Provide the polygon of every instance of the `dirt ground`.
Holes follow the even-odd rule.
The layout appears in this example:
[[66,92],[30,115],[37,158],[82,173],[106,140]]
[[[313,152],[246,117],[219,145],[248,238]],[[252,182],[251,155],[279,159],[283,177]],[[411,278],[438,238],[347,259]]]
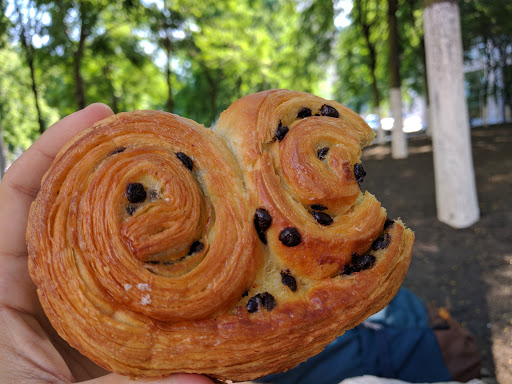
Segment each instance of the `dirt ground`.
[[390,144],[368,147],[363,154],[363,163],[367,174],[363,186],[375,195],[382,203],[391,218],[401,217],[406,224],[415,231],[416,239],[412,263],[404,284],[427,303],[433,302],[440,306],[448,305],[452,316],[474,334],[482,355],[484,376],[495,377],[500,384],[512,384],[512,125],[472,129],[472,144],[478,195],[481,217],[477,223],[466,229],[454,229],[438,221],[436,217],[435,189],[431,141],[426,136],[409,138],[410,156],[404,160],[393,160],[390,156]]

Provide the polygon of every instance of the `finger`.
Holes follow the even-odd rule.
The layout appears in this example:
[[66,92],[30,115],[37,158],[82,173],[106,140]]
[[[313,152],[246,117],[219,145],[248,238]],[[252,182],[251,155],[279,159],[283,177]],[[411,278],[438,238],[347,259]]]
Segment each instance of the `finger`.
[[62,146],[69,140],[81,131],[91,126],[95,122],[114,114],[107,105],[97,103],[66,117],[49,128],[18,160],[13,163],[4,176],[0,185],[0,254],[12,256],[26,255],[25,232],[30,205],[40,188],[41,179]]
[[128,377],[122,376],[115,374],[110,374],[105,376],[95,379],[83,382],[81,384],[213,384],[213,381],[204,376],[193,374],[174,374],[164,379],[158,380],[146,381],[142,380],[132,381]]

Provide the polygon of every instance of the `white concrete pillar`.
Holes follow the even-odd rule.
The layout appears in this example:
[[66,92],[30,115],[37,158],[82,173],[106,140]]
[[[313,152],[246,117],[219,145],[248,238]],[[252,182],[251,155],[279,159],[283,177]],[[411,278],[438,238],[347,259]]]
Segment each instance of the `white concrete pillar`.
[[483,104],[482,109],[482,118],[483,126],[486,127],[488,126],[488,109],[486,104]]
[[432,132],[433,142],[437,212],[439,220],[456,228],[468,227],[480,219],[473,165],[468,115],[464,89],[462,45],[459,12],[456,2],[447,0],[442,1],[429,1],[424,10],[424,22],[428,83],[430,99],[430,107],[435,118]]
[[394,122],[392,132],[392,159],[403,159],[408,157],[408,151],[406,137],[403,131],[402,108],[402,103],[401,92],[400,88],[390,88],[390,97],[392,117],[394,118]]

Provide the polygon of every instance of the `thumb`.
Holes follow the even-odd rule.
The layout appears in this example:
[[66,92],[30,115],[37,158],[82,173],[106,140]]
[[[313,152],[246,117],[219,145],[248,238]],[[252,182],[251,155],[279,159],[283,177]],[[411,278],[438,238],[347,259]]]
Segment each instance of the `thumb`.
[[213,384],[213,381],[204,376],[195,374],[183,374],[173,374],[162,379],[146,381],[147,380],[140,380],[132,381],[129,377],[123,376],[116,374],[109,374],[105,376],[80,383],[83,384]]

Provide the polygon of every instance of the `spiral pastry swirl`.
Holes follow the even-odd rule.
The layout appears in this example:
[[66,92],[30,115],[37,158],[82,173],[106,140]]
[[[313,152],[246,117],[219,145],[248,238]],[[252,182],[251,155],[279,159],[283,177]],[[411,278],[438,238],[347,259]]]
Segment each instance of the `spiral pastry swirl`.
[[[374,196],[367,192],[362,194],[360,186],[364,173],[360,159],[362,147],[370,144],[373,139],[373,132],[357,114],[338,103],[330,102],[309,94],[281,90],[273,92],[248,96],[261,99],[258,112],[258,117],[246,131],[238,130],[232,121],[220,120],[216,131],[226,138],[234,136],[236,145],[235,153],[243,168],[247,170],[247,180],[252,196],[253,203],[267,210],[272,217],[273,223],[267,234],[270,251],[276,254],[285,265],[299,273],[312,278],[323,278],[336,275],[343,266],[350,262],[353,254],[365,253],[381,232],[387,215]],[[286,229],[293,231],[300,240],[300,248],[281,240]],[[233,104],[231,108],[235,109],[242,99]],[[229,109],[223,117],[229,118]]]
[[398,290],[409,264],[414,236],[399,220],[391,221],[375,197],[359,187],[365,174],[360,161],[361,148],[373,140],[373,132],[355,113],[337,103],[304,93],[273,89],[239,99],[222,114],[214,132],[184,118],[163,112],[141,111],[119,114],[100,122],[71,141],[60,152],[42,182],[41,190],[31,209],[28,229],[29,269],[43,307],[54,327],[71,345],[106,369],[134,377],[159,378],[174,372],[203,373],[222,380],[249,380],[290,368],[322,350],[329,342],[386,305]]

